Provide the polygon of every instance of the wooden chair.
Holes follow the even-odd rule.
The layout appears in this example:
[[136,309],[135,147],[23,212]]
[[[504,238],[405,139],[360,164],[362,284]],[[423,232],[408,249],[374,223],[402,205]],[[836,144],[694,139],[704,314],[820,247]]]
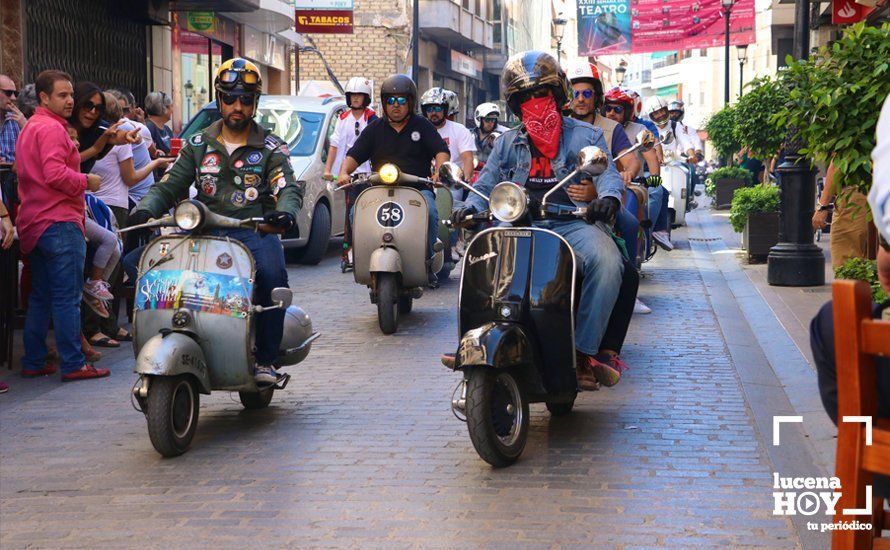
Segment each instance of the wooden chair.
[[[836,467],[836,476],[840,479],[842,495],[836,506],[835,521],[870,523],[876,528],[872,531],[837,530],[832,533],[832,549],[890,549],[890,539],[880,537],[882,528],[890,528],[890,514],[883,511],[883,499],[874,498],[872,505],[873,517],[842,515],[844,509],[861,509],[866,507],[866,485],[871,485],[875,473],[890,475],[890,421],[876,419],[877,404],[875,355],[890,357],[890,322],[872,319],[872,303],[869,285],[861,281],[840,280],[833,283],[833,305],[838,396],[838,429]],[[866,446],[866,424],[858,422],[842,422],[844,416],[864,416],[873,418],[872,445]]]

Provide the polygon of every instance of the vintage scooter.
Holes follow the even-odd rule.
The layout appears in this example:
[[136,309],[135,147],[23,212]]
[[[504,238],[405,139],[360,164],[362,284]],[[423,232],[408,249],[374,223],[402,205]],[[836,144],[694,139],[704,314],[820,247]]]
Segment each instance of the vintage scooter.
[[151,443],[162,456],[178,456],[187,450],[196,431],[199,411],[199,394],[209,394],[213,390],[237,391],[244,408],[261,409],[269,404],[276,389],[284,389],[291,376],[284,374],[274,386],[258,387],[253,376],[253,348],[256,314],[273,309],[285,309],[284,334],[275,367],[295,365],[306,358],[318,333],[314,332],[310,318],[301,308],[291,305],[293,294],[289,288],[277,288],[272,291],[272,305],[264,307],[252,303],[255,278],[255,263],[248,248],[238,240],[204,234],[210,229],[259,227],[264,218],[241,220],[218,215],[196,200],[186,200],[177,205],[172,215],[123,230],[176,227],[179,232],[158,236],[144,249],[139,264],[139,276],[136,282],[133,329],[136,360],[135,371],[140,376],[132,391],[136,408],[145,414]]
[[446,163],[440,171],[440,181],[456,182],[488,200],[490,212],[474,215],[467,222],[483,222],[493,218],[509,226],[500,226],[480,231],[468,245],[464,258],[459,298],[459,345],[456,354],[443,356],[443,365],[464,374],[454,393],[452,408],[457,417],[467,422],[470,439],[481,458],[493,466],[502,467],[514,463],[523,451],[528,435],[529,403],[544,402],[554,417],[571,412],[578,390],[575,368],[574,324],[577,281],[575,255],[568,243],[556,232],[531,226],[531,219],[566,219],[583,218],[587,208],[552,204],[546,201],[558,189],[568,184],[578,175],[591,178],[598,176],[609,166],[608,154],[593,145],[580,150],[577,170],[570,174],[544,196],[539,204],[531,203],[524,188],[507,180],[497,184],[488,197],[462,182],[459,167]]
[[[377,305],[379,326],[384,335],[397,332],[400,314],[407,314],[412,310],[413,300],[422,297],[424,287],[429,283],[428,270],[439,273],[444,264],[443,243],[437,239],[432,259],[427,258],[428,211],[425,198],[417,189],[398,184],[435,183],[431,180],[403,173],[394,164],[385,164],[375,173],[358,178],[340,188],[360,183],[370,183],[370,187],[361,192],[355,203],[353,249],[355,282],[369,287],[371,302]],[[450,207],[445,217],[450,215]]]
[[[669,211],[669,225],[671,229],[685,225],[685,217],[693,198],[688,195],[688,190],[693,177],[688,165],[683,162],[684,155],[671,153],[665,155],[661,168],[661,172],[663,184],[669,191],[668,207]],[[672,143],[674,136],[672,132],[667,131],[661,135],[661,142],[665,145]]]

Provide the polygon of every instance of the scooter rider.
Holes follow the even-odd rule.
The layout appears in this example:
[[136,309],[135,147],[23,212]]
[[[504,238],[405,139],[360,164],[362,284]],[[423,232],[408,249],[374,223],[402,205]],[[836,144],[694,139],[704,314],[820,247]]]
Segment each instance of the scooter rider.
[[420,104],[422,113],[436,128],[439,134],[448,146],[451,159],[459,164],[465,174],[472,174],[474,165],[474,154],[476,150],[476,144],[470,131],[462,124],[452,121],[457,112],[457,95],[453,92],[440,87],[433,87],[425,92],[421,97]]
[[[654,96],[647,100],[644,110],[649,118],[658,128],[661,133],[668,131],[673,133],[674,139],[671,143],[662,147],[665,159],[683,161],[681,154],[686,154],[690,160],[698,161],[695,150],[696,145],[691,139],[687,132],[676,126],[670,118],[668,103],[662,97]],[[694,187],[687,190],[687,200],[690,201],[690,206],[694,208],[692,200]],[[695,181],[695,169],[694,164],[686,168],[693,173],[692,186]]]
[[[440,165],[449,160],[449,148],[431,122],[414,113],[418,90],[411,78],[405,75],[398,74],[389,77],[382,82],[380,95],[383,106],[384,116],[369,124],[349,151],[341,166],[338,182],[341,186],[350,182],[350,175],[363,163],[370,160],[372,168],[376,172],[383,164],[394,163],[402,172],[424,178],[429,178],[431,162],[435,161],[436,174]],[[425,196],[429,213],[427,258],[431,258],[438,231],[439,222],[434,192],[426,184],[413,185]],[[432,287],[438,283],[435,273],[430,272],[429,280]]]
[[495,103],[488,102],[480,104],[475,110],[474,117],[476,128],[471,132],[475,139],[476,149],[476,159],[479,164],[477,167],[480,171],[487,160],[493,146],[495,140],[501,133],[498,129],[500,114],[500,107]]
[[[378,118],[375,112],[369,107],[372,99],[372,90],[370,80],[361,76],[350,78],[345,87],[346,104],[350,108],[340,115],[331,138],[323,177],[327,180],[335,180],[334,174],[339,174],[340,167],[347,152],[355,142],[370,122]],[[349,259],[349,251],[352,241],[351,217],[349,212],[361,189],[352,187],[346,190],[346,218],[344,224],[344,245],[342,255],[342,262],[344,269],[351,269],[351,263]],[[356,169],[356,173],[371,173],[370,164],[366,162]]]
[[[574,169],[578,153],[584,146],[593,145],[608,150],[601,130],[560,115],[560,109],[568,102],[570,87],[565,75],[554,58],[546,52],[529,51],[515,55],[507,61],[502,77],[505,98],[510,108],[522,121],[521,126],[505,133],[496,142],[476,185],[483,194],[488,194],[499,181],[507,179],[525,187],[533,200],[540,200],[547,191]],[[611,160],[608,168],[596,181],[598,197],[588,204],[587,220],[536,220],[533,225],[550,229],[565,238],[573,248],[584,275],[576,323],[576,348],[579,353],[577,371],[581,389],[595,389],[599,383],[610,387],[619,381],[623,367],[609,350],[600,350],[600,344],[617,297],[622,278],[623,258],[606,224],[611,223],[619,208],[623,184]],[[460,223],[467,215],[487,209],[486,201],[472,193],[464,206],[453,214],[453,219]],[[574,204],[564,189],[553,194],[549,200],[569,205]],[[593,186],[590,180],[576,182],[574,187]]]
[[[669,238],[667,227],[668,194],[666,188],[662,186],[661,167],[657,152],[654,148],[638,154],[645,160],[645,169],[641,168],[638,178],[645,176],[645,182],[648,189],[648,203],[647,208],[649,219],[653,222],[652,239],[662,248],[668,251],[673,250],[673,246]],[[634,99],[630,91],[616,87],[605,93],[604,114],[609,118],[622,124],[631,139],[636,140],[638,134],[646,130],[646,127],[631,120],[634,107]]]
[[[262,85],[259,69],[252,63],[240,57],[223,63],[217,71],[214,83],[222,118],[188,140],[172,167],[141,201],[130,218],[131,225],[141,224],[152,218],[159,218],[181,200],[188,197],[188,188],[194,184],[198,190],[197,199],[219,214],[240,219],[263,216],[267,225],[287,231],[294,227],[302,202],[304,190],[292,173],[287,144],[253,120]],[[264,306],[271,305],[272,288],[287,286],[287,275],[282,244],[279,238],[249,229],[225,229],[215,233],[241,241],[251,252],[256,264],[255,302]],[[255,347],[255,380],[262,385],[274,384],[280,376],[272,365],[278,354],[282,337],[285,312],[279,308],[258,314]],[[139,258],[131,253],[128,257],[131,263]],[[128,272],[136,272],[131,265]]]
[[699,181],[698,171],[696,170],[696,166],[703,158],[703,151],[704,147],[697,131],[684,123],[685,108],[683,100],[678,99],[671,102],[668,107],[670,116],[675,133],[684,136],[680,139],[688,148],[681,149],[686,152],[692,173],[692,185],[694,190]]

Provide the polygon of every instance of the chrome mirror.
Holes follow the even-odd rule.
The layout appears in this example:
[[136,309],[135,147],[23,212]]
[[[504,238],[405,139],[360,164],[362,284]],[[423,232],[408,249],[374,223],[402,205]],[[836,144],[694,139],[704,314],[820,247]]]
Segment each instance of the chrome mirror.
[[292,304],[293,296],[293,291],[286,287],[276,287],[271,292],[271,300],[272,304],[281,308],[282,309],[287,309]]
[[638,149],[643,152],[649,151],[656,145],[656,141],[653,133],[649,130],[645,130],[636,135],[636,145]]
[[463,171],[456,163],[448,161],[442,164],[439,170],[439,178],[442,183],[450,187],[458,187],[463,180],[464,176]]
[[594,146],[586,146],[579,151],[578,158],[578,170],[590,177],[595,177],[605,172],[609,165],[609,154],[598,147]]
[[674,134],[670,131],[666,131],[660,134],[660,143],[664,145],[668,145],[672,143],[674,139]]

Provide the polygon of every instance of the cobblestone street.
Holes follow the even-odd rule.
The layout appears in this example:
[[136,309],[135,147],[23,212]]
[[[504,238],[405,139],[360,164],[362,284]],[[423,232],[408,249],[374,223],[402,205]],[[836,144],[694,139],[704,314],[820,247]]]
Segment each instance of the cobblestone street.
[[628,548],[653,547],[804,547],[791,521],[773,515],[772,472],[776,470],[765,447],[772,434],[760,432],[749,405],[701,275],[707,268],[687,238],[692,228],[675,231],[676,251],[659,253],[645,268],[639,296],[654,310],[650,316],[635,316],[623,355],[631,368],[617,387],[580,395],[572,415],[553,419],[542,405],[533,405],[529,442],[518,464],[495,471],[476,455],[464,425],[451,415],[449,398],[460,377],[440,365],[439,354],[456,348],[457,273],[439,290],[427,292],[394,336],[382,336],[366,290],[341,273],[333,249],[319,267],[290,266],[290,285],[322,334],[307,360],[290,371],[294,378],[265,411],[247,411],[226,392],[203,397],[198,433],[190,451],[177,459],[161,459],[149,443],[144,419],[128,402],[134,378],[130,347],[107,354],[101,365],[112,368],[110,379],[62,385],[57,378],[29,381],[8,375],[11,391],[0,398],[0,543],[5,548],[36,547],[306,547],[311,546],[457,548],[493,547]]

